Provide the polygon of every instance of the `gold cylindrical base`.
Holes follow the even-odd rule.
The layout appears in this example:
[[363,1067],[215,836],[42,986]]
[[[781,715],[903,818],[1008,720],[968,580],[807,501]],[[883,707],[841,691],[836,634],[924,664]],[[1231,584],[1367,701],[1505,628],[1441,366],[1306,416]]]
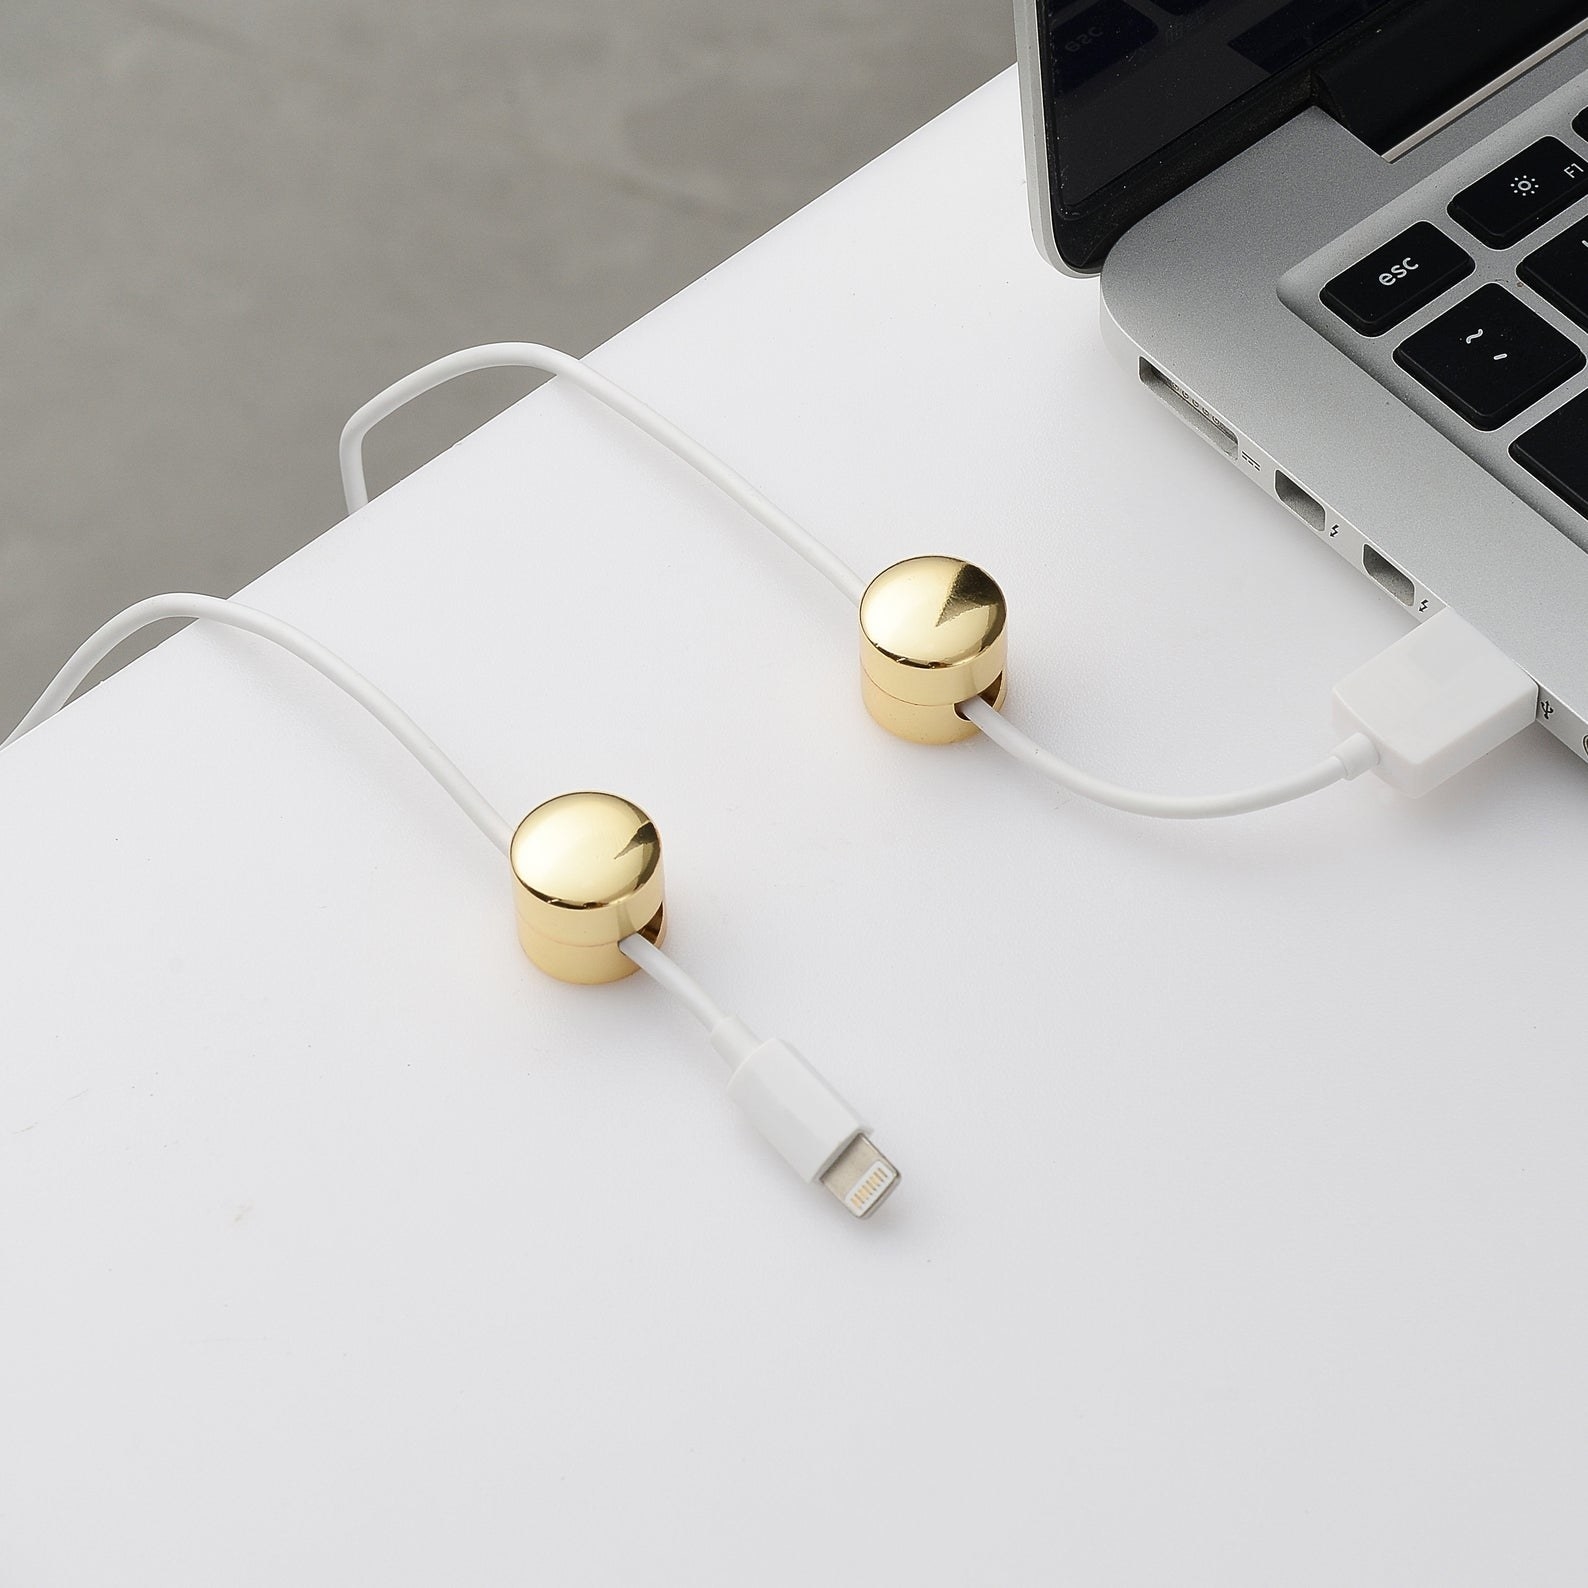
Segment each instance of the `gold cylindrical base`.
[[979,731],[956,712],[955,707],[979,696],[1000,707],[1006,691],[1007,603],[997,583],[983,570],[960,559],[929,555],[901,562],[879,574],[868,587],[859,606],[863,699],[873,719],[893,734],[917,743],[942,744],[969,738]]
[[510,852],[519,940],[527,956],[539,968],[558,979],[582,985],[619,981],[638,968],[617,948],[622,939],[637,933],[659,943],[665,932],[661,843],[653,822],[638,806],[619,796],[594,791],[560,795],[529,812],[514,834]]
[[[939,705],[917,705],[884,693],[868,674],[862,674],[862,696],[868,712],[878,723],[896,736],[918,744],[949,744],[973,737],[981,731],[975,725],[959,715],[956,708],[958,703]],[[1007,692],[1006,678],[1000,674],[993,688],[981,694],[996,709],[1001,709]]]

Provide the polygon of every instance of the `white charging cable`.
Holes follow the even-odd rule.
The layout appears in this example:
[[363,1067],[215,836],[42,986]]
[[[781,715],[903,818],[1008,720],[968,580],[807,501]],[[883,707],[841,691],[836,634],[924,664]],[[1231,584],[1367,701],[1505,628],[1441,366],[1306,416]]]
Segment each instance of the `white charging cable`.
[[858,606],[866,582],[821,541],[787,515],[727,463],[625,389],[573,356],[540,344],[505,342],[465,349],[435,361],[403,378],[366,403],[345,423],[340,442],[340,467],[348,512],[368,504],[362,451],[367,434],[378,422],[417,397],[460,376],[498,367],[522,367],[563,377],[611,409],[687,463],[810,564]]
[[[795,1050],[778,1040],[762,1041],[739,1019],[723,1011],[698,982],[659,947],[638,933],[622,940],[619,950],[706,1026],[714,1048],[730,1065],[729,1096],[804,1180],[821,1182],[852,1214],[863,1218],[876,1210],[898,1182],[898,1170],[870,1143],[865,1122]],[[515,829],[410,716],[364,675],[309,635],[278,618],[237,602],[191,593],[171,593],[138,602],[104,624],[76,650],[0,748],[11,745],[65,706],[96,665],[125,640],[150,624],[177,619],[205,619],[263,638],[299,658],[361,705],[403,745],[495,847],[509,855]]]
[[361,673],[304,632],[277,618],[237,602],[192,593],[171,593],[139,601],[105,623],[78,647],[0,748],[12,744],[65,706],[97,664],[118,646],[145,627],[167,620],[206,619],[263,638],[298,657],[361,705],[406,748],[495,847],[507,854],[514,829],[411,717]]
[[976,725],[998,747],[1051,782],[1085,799],[1129,814],[1168,819],[1208,819],[1252,813],[1298,800],[1368,770],[1376,764],[1377,754],[1371,742],[1362,734],[1352,734],[1315,766],[1283,780],[1223,795],[1185,796],[1144,793],[1104,781],[1068,763],[1037,744],[984,699],[976,698],[959,706],[959,714]]
[[[1041,747],[984,698],[965,701],[957,711],[1010,758],[1071,793],[1123,812],[1157,818],[1192,820],[1248,814],[1295,801],[1372,770],[1405,793],[1422,793],[1524,728],[1536,715],[1538,694],[1535,682],[1448,609],[1406,636],[1335,690],[1335,719],[1342,738],[1326,758],[1298,774],[1229,794],[1180,796],[1137,791],[1098,778]],[[719,457],[620,386],[570,355],[539,344],[504,342],[465,349],[430,364],[390,386],[361,407],[345,425],[340,442],[340,465],[349,512],[368,503],[362,448],[372,426],[416,397],[459,376],[489,368],[522,366],[564,377],[668,448],[757,519],[858,606],[867,586],[832,550],[767,499]]]

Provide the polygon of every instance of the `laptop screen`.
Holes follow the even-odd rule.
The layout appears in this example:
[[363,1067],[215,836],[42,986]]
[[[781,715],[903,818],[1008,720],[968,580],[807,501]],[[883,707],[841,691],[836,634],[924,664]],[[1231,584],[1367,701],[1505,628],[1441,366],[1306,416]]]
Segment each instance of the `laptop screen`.
[[1588,0],[1032,0],[1055,240],[1066,262],[1076,269],[1097,268],[1110,243],[1134,220],[1308,104],[1321,104],[1383,153],[1588,17]]

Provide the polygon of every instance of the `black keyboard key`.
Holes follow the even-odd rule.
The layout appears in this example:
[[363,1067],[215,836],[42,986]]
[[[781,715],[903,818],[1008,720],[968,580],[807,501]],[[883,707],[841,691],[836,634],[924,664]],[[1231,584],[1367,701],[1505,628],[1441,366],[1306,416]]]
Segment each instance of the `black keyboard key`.
[[1488,431],[1500,427],[1588,364],[1581,349],[1498,284],[1488,284],[1407,340],[1395,352],[1396,361],[1475,427]]
[[1525,259],[1518,268],[1520,278],[1556,307],[1579,324],[1588,329],[1588,222],[1581,222]]
[[1588,138],[1588,110],[1586,110],[1574,121],[1574,129],[1581,137]]
[[1099,0],[1079,14],[1055,23],[1050,34],[1050,57],[1056,89],[1059,93],[1070,92],[1156,37],[1158,30],[1154,23],[1123,0]]
[[1323,303],[1364,336],[1380,336],[1474,272],[1472,257],[1431,223],[1421,221],[1329,282],[1321,293]]
[[1588,517],[1588,393],[1578,397],[1518,439],[1510,449],[1513,456],[1580,513]]
[[1449,207],[1452,217],[1494,249],[1508,247],[1588,194],[1588,163],[1556,138],[1546,136],[1458,195]]

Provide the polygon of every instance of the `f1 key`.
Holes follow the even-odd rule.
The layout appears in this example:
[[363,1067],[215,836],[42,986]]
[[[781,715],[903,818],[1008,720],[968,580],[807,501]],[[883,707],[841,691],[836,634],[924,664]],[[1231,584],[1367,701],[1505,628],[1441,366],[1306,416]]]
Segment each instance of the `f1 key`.
[[1449,206],[1450,214],[1483,242],[1496,249],[1508,248],[1580,199],[1588,197],[1588,162],[1555,137],[1544,137],[1459,194]]

